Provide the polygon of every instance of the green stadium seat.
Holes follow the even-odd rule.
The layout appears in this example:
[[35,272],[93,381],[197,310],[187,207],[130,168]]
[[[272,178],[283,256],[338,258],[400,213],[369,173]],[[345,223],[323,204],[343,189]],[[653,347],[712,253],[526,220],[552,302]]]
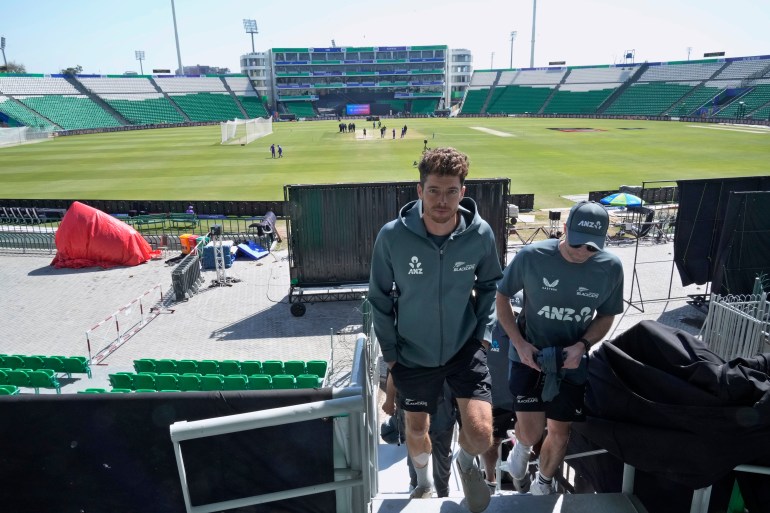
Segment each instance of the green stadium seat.
[[108,378],[112,387],[115,388],[121,388],[132,389],[134,388],[133,381],[133,373],[127,372],[118,372],[120,373],[109,374]]
[[178,390],[178,375],[174,373],[159,373],[155,378],[155,388],[159,391],[174,390]]
[[159,359],[155,361],[155,372],[160,373],[177,373],[177,364],[175,360],[171,359]]
[[155,379],[156,375],[151,373],[141,372],[143,373],[138,373],[133,376],[133,388],[138,391],[138,389],[151,389],[155,390]]
[[109,391],[111,393],[131,393],[132,391],[131,389],[123,388],[114,388]]
[[181,374],[192,373],[197,373],[197,361],[195,360],[185,359],[187,360],[178,360],[176,363],[177,369],[177,373]]
[[248,380],[246,376],[242,375],[227,375],[223,377],[223,390],[228,390],[232,391],[237,390],[248,390]]
[[6,385],[7,383],[7,373],[6,375],[7,370],[11,370],[9,369],[0,369],[0,385]]
[[105,393],[108,391],[106,389],[100,388],[87,388],[87,389],[76,392],[79,394],[100,394]]
[[248,376],[248,389],[253,390],[267,390],[272,388],[272,381],[271,376],[262,374]]
[[198,362],[198,372],[203,375],[219,374],[219,366],[217,360],[202,360]]
[[268,375],[273,376],[275,375],[284,374],[283,362],[279,360],[265,360],[262,364],[262,373]]
[[6,355],[3,360],[3,367],[10,369],[16,369],[23,368],[24,361],[23,356],[19,355]]
[[261,361],[248,360],[246,361],[241,361],[240,363],[241,373],[249,376],[257,374],[262,374],[262,365]]
[[218,373],[224,376],[231,375],[236,375],[241,374],[240,366],[238,361],[234,360],[224,360],[218,362],[219,371]]
[[44,368],[44,362],[43,357],[39,356],[23,356],[23,367],[33,370],[36,370]]
[[136,389],[135,393],[155,393],[158,391],[154,389],[148,389],[142,388],[140,389]]
[[134,368],[137,373],[142,372],[155,372],[155,360],[153,359],[146,358],[142,359],[134,360]]
[[18,386],[19,387],[29,387],[29,377],[26,371],[21,369],[10,369],[5,371],[6,375],[6,382],[5,384]]
[[302,374],[306,374],[306,366],[304,361],[294,360],[284,361],[284,370],[286,374],[290,374],[296,377]]
[[11,385],[0,385],[0,395],[18,395],[20,391],[19,387]]
[[90,366],[85,356],[74,356],[70,357],[65,357],[62,362],[63,364],[63,372],[67,373],[69,378],[74,373],[83,373],[87,374],[88,378],[92,377]]
[[50,369],[57,373],[63,373],[64,371],[63,356],[48,356],[44,358],[43,368]]
[[320,386],[320,380],[318,376],[314,374],[302,374],[296,377],[296,388],[316,388]]
[[32,370],[28,372],[29,382],[28,386],[34,388],[36,394],[39,394],[39,388],[51,388],[55,389],[57,394],[61,394],[61,388],[59,383],[53,372],[55,371],[48,369],[40,369],[38,370]]
[[201,381],[201,391],[218,391],[223,389],[223,376],[219,375],[204,375],[200,377]]
[[320,360],[311,360],[306,363],[307,370],[307,374],[313,374],[317,375],[321,379],[325,378],[328,365],[326,361]]
[[177,380],[178,384],[180,390],[185,391],[201,391],[201,375],[197,374],[183,374],[178,376]]
[[294,389],[296,384],[294,375],[282,374],[272,376],[272,385],[273,389]]

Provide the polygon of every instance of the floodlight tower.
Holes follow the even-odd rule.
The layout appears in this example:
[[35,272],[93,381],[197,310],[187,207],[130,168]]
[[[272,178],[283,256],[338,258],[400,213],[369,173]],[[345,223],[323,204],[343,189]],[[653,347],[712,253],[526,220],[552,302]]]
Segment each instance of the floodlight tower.
[[512,70],[513,66],[513,45],[517,35],[517,31],[511,31],[510,36],[511,47],[510,48],[510,67]]
[[5,53],[6,41],[5,37],[3,36],[1,37],[0,38],[0,51],[1,49],[3,55],[4,65],[7,70],[7,62]]
[[690,58],[690,57],[693,47],[689,46],[687,48],[687,59],[689,62]]
[[145,58],[145,53],[144,51],[136,50],[135,53],[136,61],[137,59],[140,63],[140,74],[143,75],[143,69],[142,62]]
[[249,33],[251,36],[252,49],[252,53],[255,53],[254,34],[257,34],[258,32],[256,20],[252,19],[243,19],[243,25],[246,33]]
[[184,74],[184,70],[182,64],[180,49],[178,34],[176,19],[175,11],[175,7],[174,0],[171,0],[172,14],[174,29],[175,38],[178,61],[178,70],[180,74]]
[[491,52],[491,60],[490,69],[494,69],[494,58],[495,52]]
[[536,8],[537,0],[533,0],[532,30],[531,49],[530,64],[530,68],[534,68],[535,43],[536,35]]

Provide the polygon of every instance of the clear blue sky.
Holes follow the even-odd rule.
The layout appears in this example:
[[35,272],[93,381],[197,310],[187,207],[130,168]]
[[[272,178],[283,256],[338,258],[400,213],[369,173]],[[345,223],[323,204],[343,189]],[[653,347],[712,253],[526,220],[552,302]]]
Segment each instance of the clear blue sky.
[[[532,0],[490,0],[477,2],[452,0],[314,0],[175,0],[182,61],[184,65],[202,64],[225,67],[239,73],[239,56],[252,50],[250,36],[243,31],[243,18],[257,19],[259,34],[254,38],[257,50],[275,47],[329,47],[333,38],[338,46],[369,46],[443,44],[473,51],[475,69],[510,67],[510,31],[518,31],[513,48],[513,67],[529,66],[532,34]],[[691,59],[701,58],[704,52],[725,51],[727,57],[770,54],[770,0],[538,0],[537,7],[535,66],[546,66],[548,61],[565,60],[568,65],[610,64],[621,61],[625,50],[636,50],[636,62],[686,60],[688,47],[692,47]],[[144,70],[177,67],[170,0],[0,0],[0,34],[7,38],[7,60],[23,64],[31,73],[55,73],[63,68],[80,64],[86,73],[117,73],[140,70],[134,51],[145,50]]]

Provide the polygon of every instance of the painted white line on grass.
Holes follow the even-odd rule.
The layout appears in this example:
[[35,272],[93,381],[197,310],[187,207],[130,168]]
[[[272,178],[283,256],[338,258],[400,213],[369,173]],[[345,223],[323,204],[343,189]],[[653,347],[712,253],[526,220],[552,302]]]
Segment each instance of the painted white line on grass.
[[483,127],[480,127],[472,126],[469,128],[476,130],[500,137],[514,137],[514,135],[509,133],[499,131]]
[[720,130],[742,132],[747,133],[766,134],[770,133],[770,131],[754,130],[733,128],[721,127],[700,126],[696,125],[688,125],[689,127],[696,128],[707,129]]

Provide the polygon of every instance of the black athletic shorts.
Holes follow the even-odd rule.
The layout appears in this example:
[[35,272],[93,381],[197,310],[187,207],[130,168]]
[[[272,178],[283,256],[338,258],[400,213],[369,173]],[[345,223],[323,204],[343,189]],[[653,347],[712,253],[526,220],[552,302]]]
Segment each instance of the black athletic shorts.
[[546,375],[519,362],[510,361],[509,388],[514,397],[514,409],[518,412],[545,412],[546,418],[564,422],[580,422],[585,420],[584,400],[586,385],[584,380],[581,384],[576,384],[565,379],[561,381],[559,392],[552,401],[544,402],[541,398]]
[[492,413],[493,417],[493,437],[496,438],[504,439],[508,438],[507,431],[514,429],[516,418],[515,412],[508,409],[493,407]]
[[412,368],[396,363],[390,371],[399,394],[400,402],[399,406],[405,411],[435,413],[444,382],[448,384],[455,398],[478,399],[491,403],[491,380],[486,361],[486,350],[481,342],[473,339],[464,345],[459,352],[442,367],[420,367]]

